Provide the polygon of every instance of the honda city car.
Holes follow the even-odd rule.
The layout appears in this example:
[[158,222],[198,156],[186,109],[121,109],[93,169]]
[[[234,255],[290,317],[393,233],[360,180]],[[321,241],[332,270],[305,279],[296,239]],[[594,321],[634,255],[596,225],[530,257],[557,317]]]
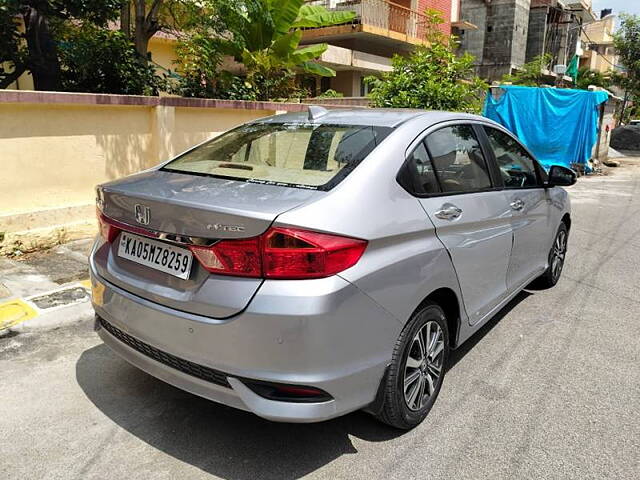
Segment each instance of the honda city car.
[[89,259],[98,334],[111,349],[132,364],[166,382],[197,395],[277,421],[315,423],[363,408],[392,426],[408,430],[424,420],[442,388],[450,351],[460,346],[533,280],[549,288],[557,283],[563,268],[571,222],[569,195],[562,187],[576,183],[574,171],[556,165],[547,173],[511,132],[484,117],[457,113],[376,109],[330,110],[311,106],[308,111],[259,119],[230,130],[154,168],[96,188],[100,231]]

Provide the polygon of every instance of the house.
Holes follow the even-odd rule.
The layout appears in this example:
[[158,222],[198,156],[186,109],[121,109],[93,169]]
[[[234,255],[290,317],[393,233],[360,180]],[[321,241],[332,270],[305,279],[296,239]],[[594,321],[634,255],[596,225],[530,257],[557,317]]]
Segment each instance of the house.
[[336,26],[306,29],[303,34],[301,44],[328,43],[329,47],[319,60],[321,64],[336,70],[336,76],[331,78],[306,77],[302,81],[303,85],[308,88],[313,97],[331,88],[347,97],[365,96],[368,92],[367,85],[363,79],[370,75],[374,75],[391,70],[391,59],[394,54],[408,54],[414,46],[424,44],[425,28],[427,18],[424,13],[428,9],[441,10],[445,22],[438,27],[447,35],[456,30],[474,27],[459,21],[460,0],[313,0],[307,3],[323,6],[331,10],[347,10],[356,11],[357,17],[352,23]]
[[610,9],[601,10],[600,19],[584,26],[581,38],[583,49],[580,59],[580,67],[586,67],[594,71],[605,73],[611,70],[615,70],[619,62],[619,59],[614,46],[613,32],[614,32],[616,16],[612,14]]
[[[461,0],[460,18],[478,26],[477,30],[463,31],[461,38],[461,51],[471,53],[476,59],[476,68],[478,75],[491,81],[498,80],[539,56],[547,54],[551,55],[551,66],[568,64],[577,51],[581,28],[595,19],[591,7],[591,0]],[[552,81],[555,76],[554,72],[545,72]]]

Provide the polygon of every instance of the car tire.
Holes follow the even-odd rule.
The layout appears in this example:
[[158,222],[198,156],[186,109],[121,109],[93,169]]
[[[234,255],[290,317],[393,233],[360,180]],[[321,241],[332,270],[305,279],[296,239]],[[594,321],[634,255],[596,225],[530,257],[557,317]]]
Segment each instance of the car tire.
[[548,259],[548,267],[542,275],[536,279],[535,286],[539,288],[552,288],[557,284],[561,276],[567,251],[568,241],[568,230],[565,223],[561,222],[553,242]]
[[[445,314],[441,307],[435,303],[429,302],[414,313],[397,340],[393,351],[392,360],[381,386],[383,404],[376,416],[381,421],[399,429],[409,430],[422,422],[431,409],[438,395],[444,378],[449,352],[449,335]],[[426,359],[421,350],[421,343],[427,345],[427,354]]]

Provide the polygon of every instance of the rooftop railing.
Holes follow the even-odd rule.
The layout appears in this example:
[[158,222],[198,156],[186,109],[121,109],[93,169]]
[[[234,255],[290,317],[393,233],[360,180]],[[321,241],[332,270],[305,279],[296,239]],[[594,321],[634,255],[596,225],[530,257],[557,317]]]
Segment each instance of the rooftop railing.
[[423,38],[426,21],[425,15],[406,7],[392,2],[388,0],[308,0],[307,4],[322,6],[330,10],[346,10],[355,11],[357,16],[351,23],[367,25],[391,32],[394,32],[414,38]]

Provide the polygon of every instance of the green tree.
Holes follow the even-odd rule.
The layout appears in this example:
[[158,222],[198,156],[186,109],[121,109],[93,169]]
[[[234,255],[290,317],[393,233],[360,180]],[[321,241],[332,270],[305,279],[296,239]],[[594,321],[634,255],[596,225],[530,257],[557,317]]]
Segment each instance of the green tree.
[[165,82],[157,75],[154,67],[140,63],[135,49],[122,32],[99,27],[91,24],[69,25],[61,36],[59,51],[61,66],[62,89],[67,91],[120,94],[157,95]]
[[593,85],[597,87],[608,88],[611,84],[611,77],[609,74],[603,73],[596,71],[591,70],[587,67],[581,67],[578,71],[576,86],[579,89],[588,90],[589,86]]
[[26,69],[27,52],[23,45],[23,35],[20,31],[20,18],[19,4],[16,2],[10,2],[6,0],[0,0],[0,88],[6,88],[18,78]]
[[229,23],[235,29],[226,37],[221,39],[220,45],[223,52],[230,54],[246,68],[246,80],[255,87],[261,100],[273,98],[286,97],[295,90],[294,77],[296,70],[323,76],[334,76],[336,72],[313,61],[329,48],[325,43],[298,48],[303,34],[301,28],[329,26],[349,22],[355,18],[355,12],[347,11],[330,11],[321,6],[305,5],[303,0],[244,0],[241,7],[226,11]]
[[501,79],[502,83],[511,83],[515,85],[530,86],[539,86],[547,83],[543,74],[543,70],[548,70],[553,57],[549,54],[545,54],[534,58],[531,62],[526,63],[517,71],[511,74],[506,75]]
[[466,54],[458,57],[455,52],[456,42],[454,37],[445,35],[436,28],[442,21],[442,16],[438,11],[428,10],[427,14],[426,39],[430,44],[426,46],[418,46],[407,58],[396,54],[392,59],[393,70],[383,74],[381,78],[375,77],[367,77],[367,81],[372,88],[370,96],[373,103],[376,107],[414,108],[474,112],[480,111],[483,96],[489,85],[474,74],[473,56]]
[[[640,16],[622,14],[620,17],[621,21],[620,25],[614,37],[614,44],[622,65],[623,65],[626,71],[615,76],[615,83],[625,90],[625,107],[628,99],[633,99],[636,103],[640,102]],[[622,121],[625,121],[629,115],[629,110],[621,112]]]
[[[232,32],[239,31],[241,15],[238,14],[238,3],[234,0],[203,0],[199,3],[200,7],[197,15],[193,15],[182,21],[183,29],[178,33],[178,41],[176,47],[176,70],[180,78],[171,84],[171,91],[181,96],[230,99],[255,100],[257,96],[255,88],[243,78],[229,72],[219,71],[225,51],[232,50],[227,43],[240,41]],[[233,50],[241,48],[237,43]]]
[[190,0],[117,0],[121,3],[120,12],[120,30],[127,39],[133,43],[138,54],[139,61],[143,64],[147,64],[148,46],[151,38],[160,31],[168,31],[177,33],[183,28],[187,28],[192,23],[201,19],[204,7],[207,2]]
[[122,0],[0,0],[0,66],[0,88],[6,88],[25,72],[30,72],[33,76],[35,90],[58,90],[61,86],[61,73],[56,34],[65,21],[87,21],[98,24],[105,24],[108,20],[116,18]]

